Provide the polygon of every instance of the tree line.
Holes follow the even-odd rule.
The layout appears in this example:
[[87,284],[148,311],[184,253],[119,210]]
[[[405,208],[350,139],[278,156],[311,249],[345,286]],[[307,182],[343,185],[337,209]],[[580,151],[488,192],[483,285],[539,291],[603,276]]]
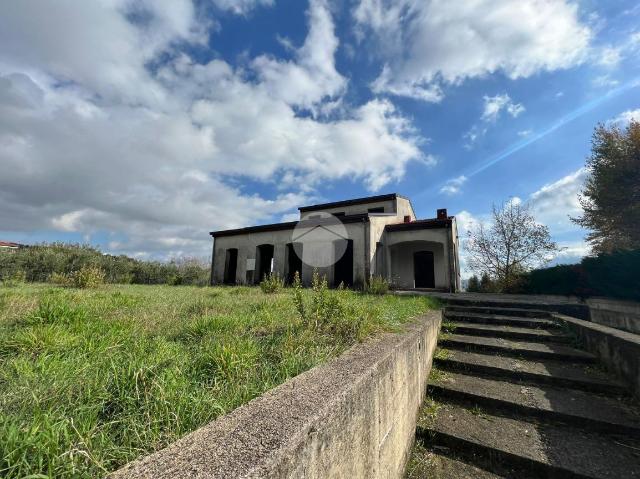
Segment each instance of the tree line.
[[0,254],[0,280],[5,281],[18,278],[31,282],[48,282],[55,275],[71,275],[85,267],[99,268],[104,274],[104,281],[110,283],[139,284],[200,285],[206,285],[209,281],[209,265],[203,261],[195,258],[182,258],[172,260],[166,263],[157,261],[147,261],[136,259],[123,255],[104,254],[98,248],[89,245],[58,243],[43,243]]

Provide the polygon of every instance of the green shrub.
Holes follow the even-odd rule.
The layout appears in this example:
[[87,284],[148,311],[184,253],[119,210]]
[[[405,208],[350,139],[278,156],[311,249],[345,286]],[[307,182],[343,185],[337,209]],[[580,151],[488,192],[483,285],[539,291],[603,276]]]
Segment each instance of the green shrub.
[[260,283],[260,287],[263,293],[267,294],[271,294],[276,293],[281,290],[284,286],[284,281],[277,272],[265,276]]
[[210,268],[208,264],[195,258],[179,258],[166,263],[154,261],[142,261],[122,255],[116,256],[103,253],[96,248],[88,245],[57,243],[43,243],[20,249],[10,254],[0,254],[0,281],[10,280],[16,273],[24,272],[26,281],[31,282],[47,282],[51,278],[64,282],[61,275],[69,275],[85,266],[97,266],[105,272],[105,283],[194,285],[202,286],[208,284]]
[[22,270],[16,270],[11,276],[6,278],[0,282],[1,285],[5,287],[18,287],[26,282],[26,273]]
[[101,268],[94,266],[83,266],[82,268],[69,274],[59,273],[54,273],[50,276],[49,281],[57,285],[64,287],[73,287],[82,289],[89,288],[96,288],[105,283],[105,273]]
[[389,282],[383,277],[378,275],[372,277],[369,281],[365,289],[365,292],[370,294],[381,295],[386,294],[389,290]]
[[562,265],[534,270],[522,276],[520,283],[510,291],[514,293],[535,294],[572,295],[582,297],[601,296],[640,301],[640,278],[637,273],[640,269],[640,250],[634,251],[622,251],[590,257],[584,257],[580,264]]

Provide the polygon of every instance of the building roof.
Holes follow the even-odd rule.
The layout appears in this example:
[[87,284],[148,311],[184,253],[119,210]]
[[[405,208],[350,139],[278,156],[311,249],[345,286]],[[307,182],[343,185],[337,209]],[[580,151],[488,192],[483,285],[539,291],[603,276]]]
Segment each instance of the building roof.
[[413,230],[426,229],[431,229],[444,228],[450,226],[454,217],[450,216],[445,219],[439,219],[435,218],[431,219],[418,220],[407,223],[399,223],[386,225],[385,230],[389,232]]
[[396,193],[391,194],[388,194],[358,198],[347,200],[314,205],[300,207],[297,209],[301,212],[305,212],[321,210],[331,208],[350,206],[354,205],[377,202],[394,200],[398,198],[409,199]]
[[10,242],[0,241],[0,247],[13,248],[20,248],[24,246],[24,245],[18,243],[12,242]]
[[[216,231],[209,232],[213,238],[239,235],[251,233],[289,230],[293,230],[299,223],[304,223],[304,221],[294,221],[290,222],[253,226],[235,229]],[[368,214],[361,214],[348,215],[337,218],[344,224],[368,221]],[[314,219],[312,223],[322,222],[322,219]]]

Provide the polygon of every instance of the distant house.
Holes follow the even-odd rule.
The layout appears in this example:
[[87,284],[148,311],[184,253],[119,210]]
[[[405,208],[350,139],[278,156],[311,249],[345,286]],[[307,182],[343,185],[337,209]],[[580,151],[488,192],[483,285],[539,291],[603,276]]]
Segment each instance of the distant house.
[[214,239],[211,284],[257,284],[268,274],[277,273],[290,283],[296,271],[300,274],[303,283],[310,284],[314,269],[326,277],[330,285],[360,286],[373,276],[382,276],[400,288],[434,289],[454,292],[460,290],[459,247],[455,217],[447,215],[446,209],[438,210],[436,218],[417,220],[410,199],[394,193],[309,206],[299,207],[300,220],[296,221],[210,232]]
[[0,252],[10,252],[18,250],[18,249],[26,247],[26,245],[21,244],[13,242],[0,241]]

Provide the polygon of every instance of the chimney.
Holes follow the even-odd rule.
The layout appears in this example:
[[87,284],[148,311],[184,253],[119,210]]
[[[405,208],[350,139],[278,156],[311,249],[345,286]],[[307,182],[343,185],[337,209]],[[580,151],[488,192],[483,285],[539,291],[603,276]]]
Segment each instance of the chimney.
[[446,207],[445,209],[438,209],[437,212],[437,219],[441,220],[446,219],[448,218],[447,211]]
[[411,216],[407,215],[405,215],[403,220],[405,224],[406,223],[410,223],[411,221]]

